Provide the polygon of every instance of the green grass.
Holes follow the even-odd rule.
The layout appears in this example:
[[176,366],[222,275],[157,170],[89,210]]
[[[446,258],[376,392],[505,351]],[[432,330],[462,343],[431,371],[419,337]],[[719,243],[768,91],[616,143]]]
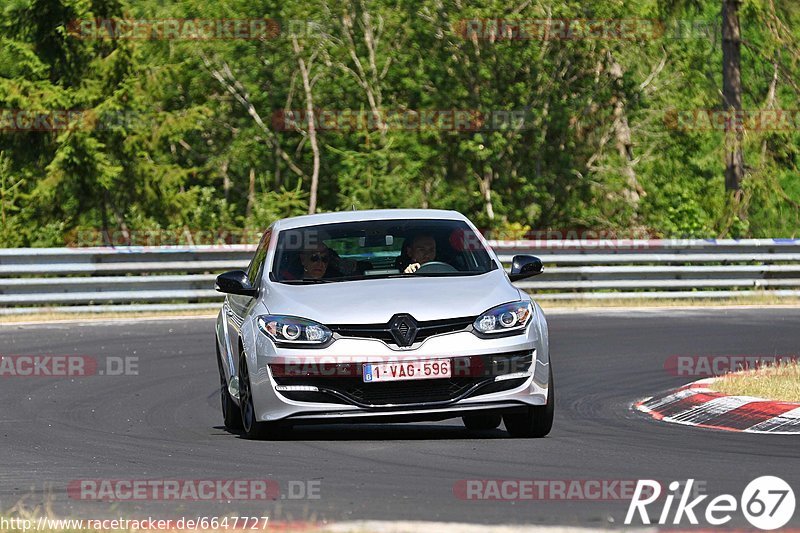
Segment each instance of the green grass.
[[779,401],[794,402],[800,402],[800,361],[788,361],[772,366],[728,374],[715,381],[710,385],[711,389],[730,395],[750,396]]
[[208,309],[194,310],[166,311],[108,312],[59,312],[56,307],[47,312],[9,315],[0,315],[0,324],[7,323],[30,322],[72,321],[90,319],[119,319],[142,318],[185,317],[201,317],[212,318],[216,316],[217,311]]

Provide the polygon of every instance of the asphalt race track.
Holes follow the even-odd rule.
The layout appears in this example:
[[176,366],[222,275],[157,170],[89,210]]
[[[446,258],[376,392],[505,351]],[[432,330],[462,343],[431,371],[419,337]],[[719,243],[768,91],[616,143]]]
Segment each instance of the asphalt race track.
[[[5,510],[23,498],[28,506],[48,499],[57,514],[88,518],[125,516],[162,518],[231,515],[268,516],[273,520],[330,520],[374,519],[602,526],[622,524],[629,501],[477,501],[457,499],[453,489],[458,480],[480,479],[595,480],[700,480],[709,495],[732,494],[738,499],[747,483],[762,475],[778,475],[788,482],[800,499],[800,438],[788,435],[757,435],[714,431],[659,423],[629,408],[634,401],[695,379],[670,375],[663,366],[670,355],[796,355],[800,349],[800,309],[735,310],[631,311],[549,315],[556,388],[556,424],[549,438],[538,440],[510,439],[503,429],[469,433],[458,420],[398,425],[324,426],[294,430],[290,439],[270,442],[251,442],[222,429],[211,319],[0,326],[0,355],[84,355],[102,360],[119,357],[138,357],[138,375],[71,377],[0,377],[2,407],[0,413],[0,508]],[[273,501],[195,502],[142,501],[115,503],[77,499],[66,494],[70,482],[83,479],[266,479],[278,481],[283,497]],[[287,488],[291,481],[318,481],[319,499],[288,499]],[[730,525],[747,525],[740,511]],[[800,512],[795,512],[791,525],[800,527]]]

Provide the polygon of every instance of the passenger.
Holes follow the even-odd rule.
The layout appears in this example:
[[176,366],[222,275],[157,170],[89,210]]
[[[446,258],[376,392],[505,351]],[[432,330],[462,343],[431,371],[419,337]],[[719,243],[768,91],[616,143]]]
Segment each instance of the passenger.
[[305,250],[300,253],[300,262],[303,268],[303,279],[320,279],[324,277],[337,277],[342,275],[333,265],[336,259],[334,252],[323,243],[319,242],[317,246],[313,248]]
[[321,241],[317,244],[298,252],[291,252],[287,259],[288,263],[286,268],[280,270],[280,280],[318,279],[339,277],[342,275],[337,266],[338,262],[338,255]]

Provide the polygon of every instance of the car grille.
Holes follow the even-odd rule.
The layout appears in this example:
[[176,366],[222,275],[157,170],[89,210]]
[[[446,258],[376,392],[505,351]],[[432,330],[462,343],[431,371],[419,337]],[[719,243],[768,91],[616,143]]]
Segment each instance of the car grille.
[[[367,338],[381,340],[387,344],[396,346],[397,344],[388,324],[364,324],[360,325],[326,325],[330,330],[341,337]],[[476,317],[463,317],[450,319],[417,322],[418,330],[414,342],[420,342],[434,335],[469,330]],[[402,324],[400,328],[402,335],[407,334],[408,325]]]
[[277,385],[297,385],[316,386],[320,392],[298,391],[280,391],[283,396],[298,401],[333,403],[348,403],[364,407],[376,406],[445,403],[468,397],[510,390],[523,384],[528,379],[524,377],[495,382],[495,376],[530,370],[532,360],[532,352],[515,352],[503,354],[452,358],[453,374],[452,378],[365,383],[361,375],[362,364],[353,365],[358,374],[345,376],[337,375],[320,376],[308,375],[286,375],[278,365],[271,365]]

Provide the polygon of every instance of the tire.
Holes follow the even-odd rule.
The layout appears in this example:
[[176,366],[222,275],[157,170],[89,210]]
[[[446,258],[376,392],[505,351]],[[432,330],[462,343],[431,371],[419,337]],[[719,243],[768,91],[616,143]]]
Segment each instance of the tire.
[[256,420],[254,404],[253,404],[251,383],[249,377],[249,372],[245,354],[242,350],[239,363],[240,401],[241,420],[243,436],[248,439],[258,440],[275,439],[281,438],[285,432],[287,426],[279,422],[261,422]]
[[465,427],[469,430],[489,430],[498,428],[501,423],[502,419],[501,415],[479,415],[471,415],[463,416],[462,419]]
[[532,406],[527,408],[526,412],[518,414],[504,415],[503,418],[507,431],[512,437],[519,438],[542,438],[549,434],[552,428],[554,416],[555,391],[552,370],[552,365],[550,365],[549,376],[548,397],[546,405],[540,406]]
[[220,388],[221,406],[225,428],[232,430],[242,430],[242,417],[240,409],[231,396],[229,392],[227,380],[225,376],[218,344],[216,348],[218,367],[220,378]]

